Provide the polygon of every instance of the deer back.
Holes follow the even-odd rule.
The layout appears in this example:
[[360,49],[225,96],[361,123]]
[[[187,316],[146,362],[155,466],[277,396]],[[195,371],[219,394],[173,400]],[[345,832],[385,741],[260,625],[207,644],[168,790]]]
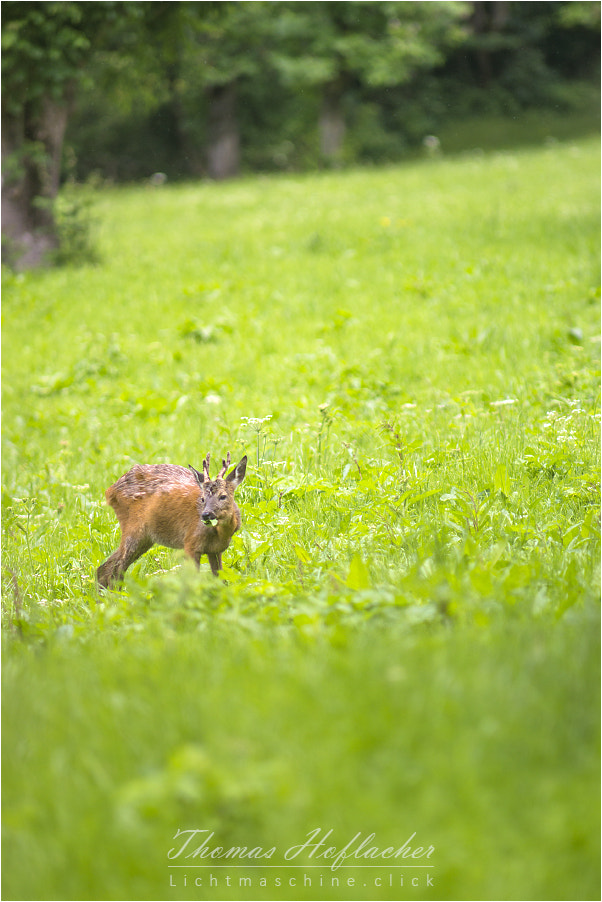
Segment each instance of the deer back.
[[134,535],[144,535],[154,543],[167,545],[167,547],[183,547],[186,534],[194,524],[200,521],[199,503],[202,495],[201,489],[193,473],[186,467],[161,463],[161,465],[136,465],[107,489],[105,495],[107,502],[114,510],[123,533]]
[[234,491],[245,476],[246,458],[224,479],[226,464],[215,481],[208,477],[209,461],[207,457],[202,474],[192,468],[168,464],[135,466],[107,489],[105,495],[108,504],[113,507],[123,534],[135,539],[174,548],[185,548],[198,553],[217,552],[226,549],[233,534],[241,525],[240,511],[234,500]]

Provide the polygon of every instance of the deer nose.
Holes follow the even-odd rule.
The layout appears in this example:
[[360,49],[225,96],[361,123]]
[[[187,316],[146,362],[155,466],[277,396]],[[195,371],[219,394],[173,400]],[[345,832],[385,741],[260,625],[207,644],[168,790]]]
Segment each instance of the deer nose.
[[202,515],[202,518],[205,523],[208,523],[215,518],[213,513],[208,511],[204,511]]

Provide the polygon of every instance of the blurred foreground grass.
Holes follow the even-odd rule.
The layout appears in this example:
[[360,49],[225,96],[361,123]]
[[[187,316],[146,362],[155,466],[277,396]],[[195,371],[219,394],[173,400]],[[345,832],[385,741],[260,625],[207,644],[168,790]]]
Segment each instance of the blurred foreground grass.
[[[5,898],[187,898],[594,899],[597,893],[598,819],[598,619],[589,617],[568,624],[497,624],[488,630],[434,631],[423,629],[387,635],[371,626],[350,636],[344,647],[277,634],[244,639],[222,628],[166,640],[144,636],[83,646],[58,642],[42,656],[23,648],[6,662],[4,750]],[[327,844],[342,848],[357,835],[376,834],[369,846],[398,847],[416,833],[414,846],[435,846],[428,871],[407,868],[425,861],[352,859],[333,871],[328,860],[301,856],[288,863],[322,866],[277,870],[287,849],[302,843],[315,830],[334,831]],[[216,831],[211,846],[277,848],[271,859],[246,861],[261,867],[216,869],[225,862],[166,858],[178,830]],[[253,890],[241,888],[240,877],[251,877]],[[211,874],[219,879],[218,888],[207,886]]]

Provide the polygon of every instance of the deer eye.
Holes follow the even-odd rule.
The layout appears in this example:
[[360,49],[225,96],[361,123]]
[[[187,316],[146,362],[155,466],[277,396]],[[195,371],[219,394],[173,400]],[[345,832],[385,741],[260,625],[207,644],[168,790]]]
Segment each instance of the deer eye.
[[227,498],[227,494],[222,494],[219,496],[219,500],[226,500]]

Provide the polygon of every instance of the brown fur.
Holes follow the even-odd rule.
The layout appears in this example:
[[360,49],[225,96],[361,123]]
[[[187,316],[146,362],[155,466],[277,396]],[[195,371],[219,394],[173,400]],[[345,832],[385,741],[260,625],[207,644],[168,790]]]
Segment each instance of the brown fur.
[[[121,542],[119,548],[97,569],[97,583],[103,589],[120,582],[129,566],[155,544],[183,550],[199,567],[201,555],[207,554],[212,571],[216,576],[222,567],[221,556],[241,524],[240,510],[234,500],[235,489],[244,479],[247,459],[246,455],[229,474],[224,476],[231,459],[229,453],[216,480],[209,479],[209,454],[205,460],[202,472],[176,465],[136,465],[106,490],[105,496],[108,504],[113,507],[121,528]],[[203,520],[217,519],[215,526]]]

